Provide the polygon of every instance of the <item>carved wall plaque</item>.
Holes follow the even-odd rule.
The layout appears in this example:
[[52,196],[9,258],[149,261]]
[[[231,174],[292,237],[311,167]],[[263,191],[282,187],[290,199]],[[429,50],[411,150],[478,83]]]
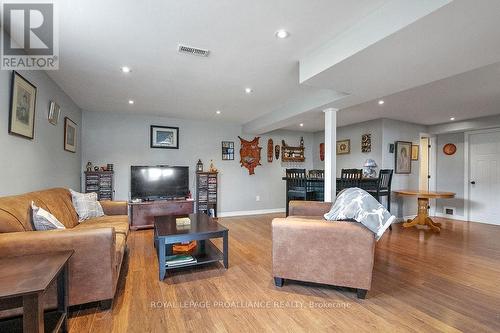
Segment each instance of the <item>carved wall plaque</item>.
[[259,165],[261,165],[260,161],[261,157],[261,150],[262,148],[258,146],[260,137],[255,137],[252,141],[248,141],[240,137],[239,138],[241,143],[240,156],[240,164],[248,169],[250,175],[254,175],[254,169]]

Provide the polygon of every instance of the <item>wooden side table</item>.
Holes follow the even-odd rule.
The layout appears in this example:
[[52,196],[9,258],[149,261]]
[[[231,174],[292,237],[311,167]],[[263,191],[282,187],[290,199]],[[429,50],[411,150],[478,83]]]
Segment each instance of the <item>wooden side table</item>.
[[67,332],[68,282],[68,261],[75,251],[70,251],[57,252],[24,256],[0,258],[0,299],[23,297],[23,332],[44,332],[44,299],[45,293],[51,284],[57,279],[57,308],[58,318],[55,327],[48,330],[52,332]]
[[455,193],[449,192],[434,192],[430,191],[410,190],[398,190],[393,192],[402,196],[413,196],[417,197],[418,205],[418,214],[413,220],[409,220],[403,224],[403,227],[410,227],[418,225],[428,225],[432,230],[436,232],[440,232],[441,224],[435,222],[429,217],[428,213],[429,203],[429,199],[446,198],[453,198],[455,195]]

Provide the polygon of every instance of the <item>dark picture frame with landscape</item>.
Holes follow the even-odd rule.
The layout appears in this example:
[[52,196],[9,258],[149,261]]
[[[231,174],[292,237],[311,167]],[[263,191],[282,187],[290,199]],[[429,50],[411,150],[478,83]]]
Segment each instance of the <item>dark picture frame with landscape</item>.
[[12,73],[10,101],[9,120],[8,133],[29,139],[34,139],[35,112],[37,87],[30,82],[21,75],[14,70]]
[[65,150],[69,152],[76,153],[77,147],[77,124],[67,117],[65,117],[64,132],[64,150]]
[[173,149],[179,149],[179,128],[177,127],[150,125],[150,148]]

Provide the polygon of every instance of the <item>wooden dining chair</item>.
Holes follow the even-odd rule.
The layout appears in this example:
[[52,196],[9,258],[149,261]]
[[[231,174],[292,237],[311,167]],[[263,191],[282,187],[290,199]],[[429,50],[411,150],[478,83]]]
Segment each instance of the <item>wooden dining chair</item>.
[[308,200],[312,199],[314,195],[314,191],[308,188],[308,183],[305,169],[286,169],[287,198],[286,207],[286,214],[288,217],[289,205],[290,200]]
[[340,179],[338,183],[337,194],[341,191],[347,188],[356,187],[360,187],[360,183],[362,176],[362,169],[342,169]]
[[[390,213],[391,205],[391,186],[392,182],[393,170],[391,169],[380,169],[378,180],[375,188],[367,190],[368,194],[369,193],[376,198],[375,199],[381,203],[381,197],[387,197],[387,209]],[[392,230],[392,226],[390,226],[390,230]]]

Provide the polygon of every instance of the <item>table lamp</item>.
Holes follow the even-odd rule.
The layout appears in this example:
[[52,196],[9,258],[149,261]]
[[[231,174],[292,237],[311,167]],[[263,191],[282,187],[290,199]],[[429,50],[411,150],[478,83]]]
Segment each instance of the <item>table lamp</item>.
[[366,178],[376,178],[377,176],[377,174],[375,169],[377,166],[376,162],[372,159],[367,159],[364,164],[363,176]]

